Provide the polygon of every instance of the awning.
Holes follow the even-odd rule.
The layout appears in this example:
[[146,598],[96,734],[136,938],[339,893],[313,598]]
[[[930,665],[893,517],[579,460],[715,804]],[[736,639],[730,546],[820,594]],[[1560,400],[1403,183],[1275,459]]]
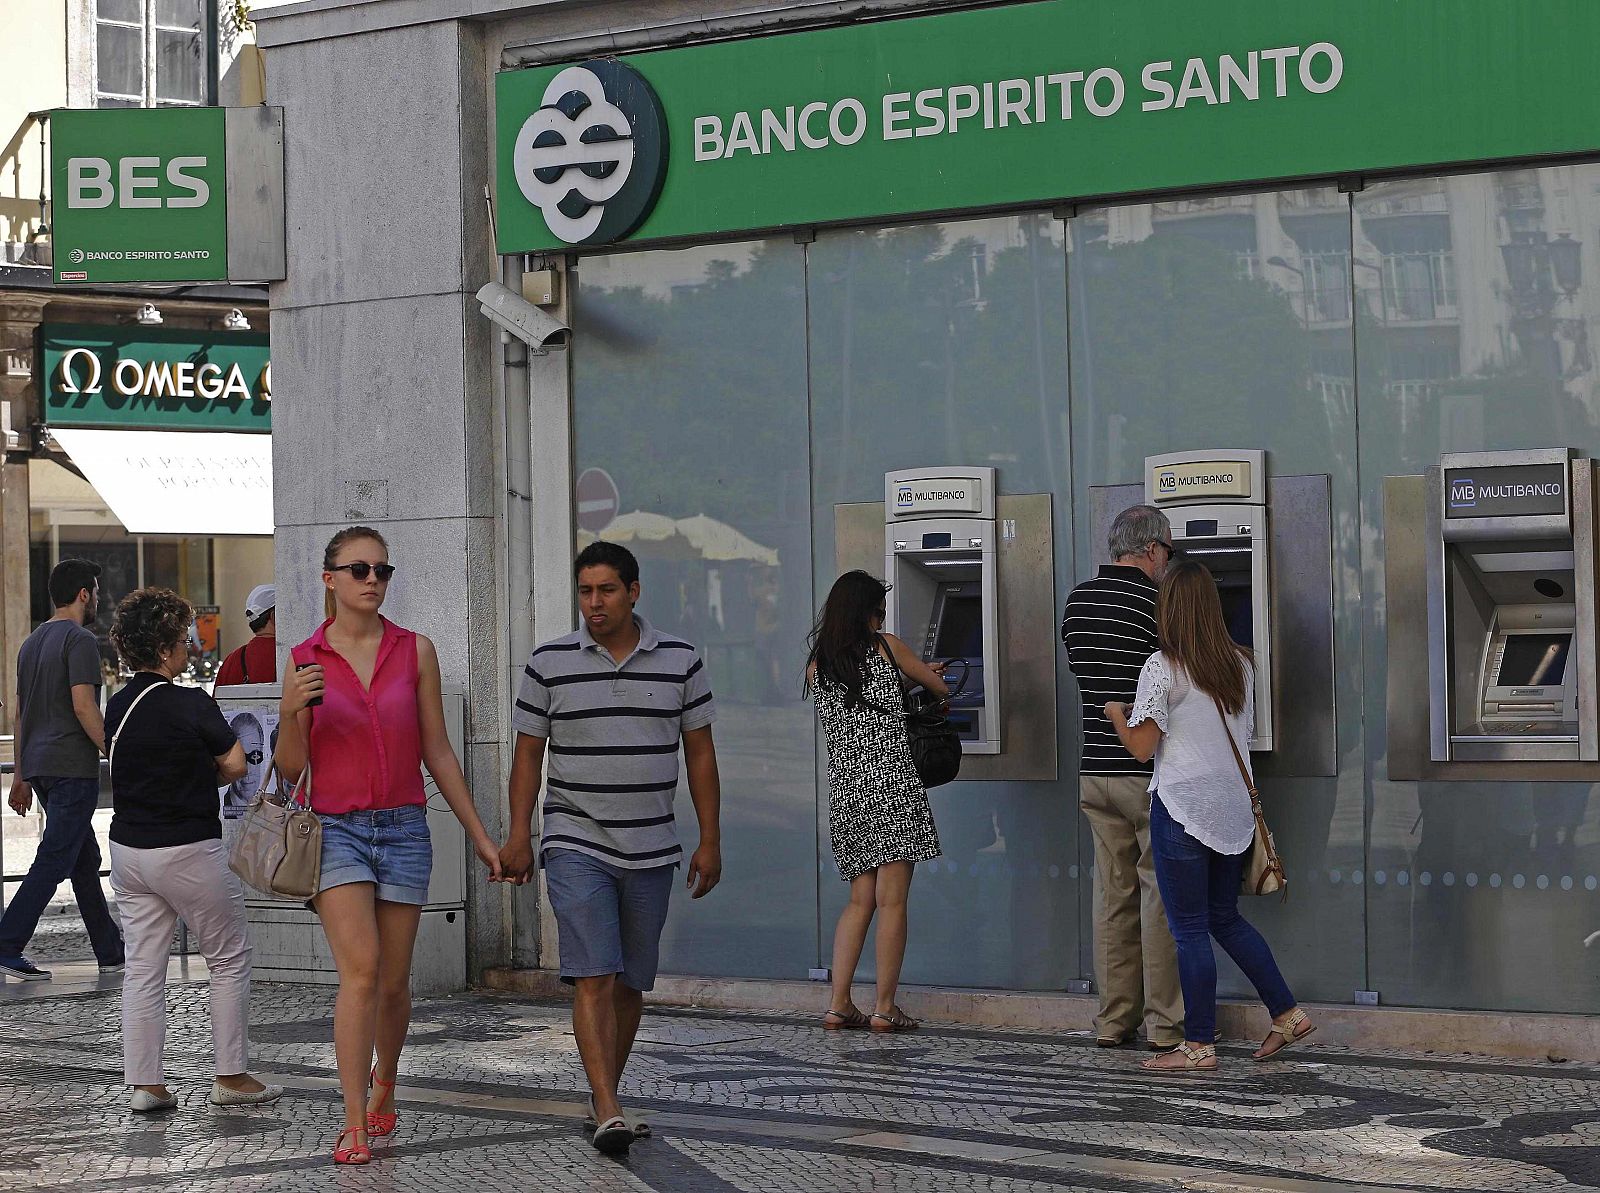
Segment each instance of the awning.
[[271,436],[266,434],[53,428],[53,435],[130,534],[267,535],[273,534]]

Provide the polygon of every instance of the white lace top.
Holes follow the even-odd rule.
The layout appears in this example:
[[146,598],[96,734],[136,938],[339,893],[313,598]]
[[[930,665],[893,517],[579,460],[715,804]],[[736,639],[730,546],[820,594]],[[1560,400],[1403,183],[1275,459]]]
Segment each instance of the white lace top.
[[[1216,704],[1208,693],[1194,686],[1180,667],[1158,651],[1144,663],[1129,721],[1130,728],[1151,719],[1162,731],[1149,791],[1157,792],[1171,818],[1197,840],[1218,853],[1236,855],[1251,845],[1254,835],[1254,820],[1248,792],[1238,771]],[[1227,720],[1247,766],[1251,763],[1248,746],[1254,722],[1253,669],[1246,663],[1245,704],[1242,711]]]

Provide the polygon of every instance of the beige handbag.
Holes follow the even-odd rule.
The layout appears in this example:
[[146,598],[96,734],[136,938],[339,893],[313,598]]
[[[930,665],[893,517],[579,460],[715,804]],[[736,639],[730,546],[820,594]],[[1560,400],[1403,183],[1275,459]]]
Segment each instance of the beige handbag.
[[311,771],[308,759],[300,780],[286,797],[275,763],[270,765],[259,792],[245,811],[230,852],[229,866],[240,879],[255,890],[282,898],[305,901],[317,894],[322,850],[322,827],[319,817],[310,809]]
[[1242,876],[1240,893],[1246,895],[1263,895],[1282,891],[1281,900],[1287,899],[1287,877],[1272,834],[1266,823],[1258,792],[1231,732],[1220,699],[1212,695],[1240,773],[1250,797],[1255,822],[1254,835]]

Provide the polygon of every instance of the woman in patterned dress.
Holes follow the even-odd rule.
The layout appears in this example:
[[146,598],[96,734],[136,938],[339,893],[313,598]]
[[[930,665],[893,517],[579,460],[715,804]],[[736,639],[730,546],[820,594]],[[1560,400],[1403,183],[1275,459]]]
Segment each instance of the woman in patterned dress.
[[[828,741],[829,819],[833,853],[843,879],[850,884],[849,902],[839,917],[834,939],[831,1004],[822,1021],[825,1029],[857,1028],[883,1032],[911,1030],[918,1025],[898,1008],[895,998],[906,943],[907,897],[915,863],[940,856],[940,846],[927,795],[914,769],[902,710],[902,681],[918,684],[941,696],[948,694],[941,664],[927,664],[894,635],[882,633],[888,585],[859,569],[842,575],[833,586],[811,634],[807,678]],[[876,914],[876,997],[873,1014],[864,1015],[853,1003],[852,983],[868,930]]]

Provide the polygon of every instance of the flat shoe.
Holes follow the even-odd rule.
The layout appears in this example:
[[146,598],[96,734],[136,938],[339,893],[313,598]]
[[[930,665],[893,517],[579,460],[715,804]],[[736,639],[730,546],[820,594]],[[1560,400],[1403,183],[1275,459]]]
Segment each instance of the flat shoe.
[[618,1155],[627,1153],[635,1137],[633,1129],[621,1115],[613,1117],[598,1125],[591,1139],[592,1146],[603,1154]]
[[1131,1035],[1118,1038],[1098,1037],[1094,1041],[1097,1047],[1105,1049],[1115,1049],[1128,1047],[1135,1043],[1136,1037]]
[[132,1111],[138,1113],[146,1113],[175,1108],[178,1104],[178,1100],[175,1094],[169,1093],[166,1098],[161,1098],[145,1090],[135,1088],[130,1095],[129,1106]]
[[214,1082],[208,1100],[211,1105],[220,1106],[241,1106],[267,1104],[281,1097],[284,1091],[282,1086],[267,1084],[262,1090],[253,1092],[237,1091]]

